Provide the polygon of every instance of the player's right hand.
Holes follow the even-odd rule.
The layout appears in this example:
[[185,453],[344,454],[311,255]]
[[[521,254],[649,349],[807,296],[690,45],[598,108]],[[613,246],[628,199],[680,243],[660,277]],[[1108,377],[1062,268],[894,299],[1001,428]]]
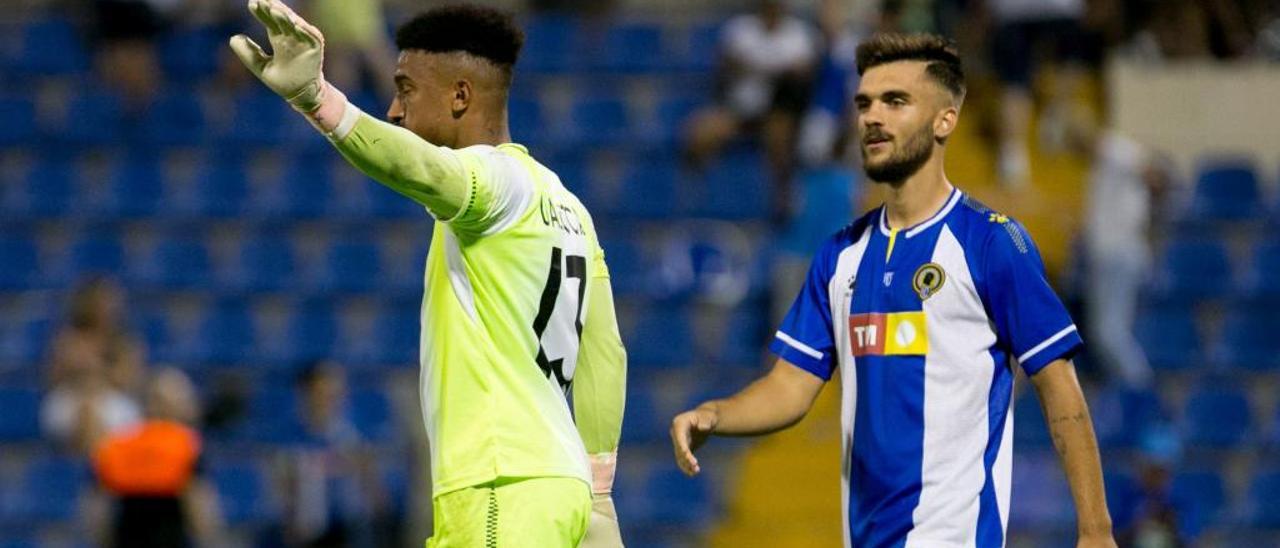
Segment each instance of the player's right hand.
[[243,33],[230,38],[230,47],[247,68],[268,87],[298,109],[309,114],[319,107],[324,84],[322,74],[324,39],[320,31],[300,17],[280,0],[248,0],[248,10],[265,27],[272,50],[270,55]]
[[700,466],[693,452],[704,444],[709,436],[714,432],[719,420],[718,413],[712,408],[704,406],[682,413],[673,419],[670,432],[677,465],[686,475],[693,476],[700,472]]

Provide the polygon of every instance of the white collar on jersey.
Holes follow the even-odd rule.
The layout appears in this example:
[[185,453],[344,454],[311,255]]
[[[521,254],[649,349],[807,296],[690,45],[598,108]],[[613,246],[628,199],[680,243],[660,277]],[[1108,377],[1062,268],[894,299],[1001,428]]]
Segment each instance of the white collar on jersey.
[[[927,220],[916,225],[906,230],[903,235],[908,238],[912,237],[939,222],[959,203],[963,193],[958,188],[953,187],[950,197],[946,203],[940,210]],[[889,237],[891,232],[887,224],[887,207],[882,205],[879,217],[879,228],[882,234]]]

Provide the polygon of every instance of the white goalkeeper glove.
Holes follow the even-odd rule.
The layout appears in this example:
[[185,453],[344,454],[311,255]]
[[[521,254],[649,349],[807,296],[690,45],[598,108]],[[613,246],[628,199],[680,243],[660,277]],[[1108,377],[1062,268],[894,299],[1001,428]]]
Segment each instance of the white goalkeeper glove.
[[322,74],[324,39],[320,31],[297,15],[292,9],[279,0],[248,0],[248,9],[265,28],[273,52],[269,55],[249,37],[239,34],[230,38],[230,47],[250,71],[268,87],[299,111],[309,114],[319,109],[327,87]]

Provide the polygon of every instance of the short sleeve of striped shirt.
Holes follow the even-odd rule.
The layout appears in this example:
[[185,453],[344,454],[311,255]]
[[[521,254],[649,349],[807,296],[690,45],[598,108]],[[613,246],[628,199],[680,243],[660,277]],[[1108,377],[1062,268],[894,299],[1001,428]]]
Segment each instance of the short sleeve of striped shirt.
[[825,380],[829,380],[838,362],[835,358],[832,317],[828,288],[834,268],[835,249],[840,238],[834,238],[816,254],[803,286],[770,345],[770,350],[781,358]]
[[985,300],[996,328],[998,337],[1010,350],[1026,373],[1031,376],[1053,361],[1070,357],[1082,346],[1083,342],[1067,310],[1048,282],[1040,255],[1029,235],[1019,223],[1009,220],[993,228],[987,240],[982,259],[985,266]]

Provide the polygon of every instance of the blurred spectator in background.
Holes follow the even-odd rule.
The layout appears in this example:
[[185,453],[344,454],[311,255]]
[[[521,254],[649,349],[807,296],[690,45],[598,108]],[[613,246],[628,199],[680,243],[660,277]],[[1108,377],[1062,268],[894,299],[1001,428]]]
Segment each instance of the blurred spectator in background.
[[311,21],[325,34],[325,77],[339,88],[353,91],[370,89],[365,83],[372,84],[381,101],[389,103],[396,90],[391,76],[395,71],[396,53],[389,42],[385,25],[386,20],[381,0],[308,0],[303,6]]
[[[1231,58],[1252,53],[1254,30],[1243,14],[1239,0],[1138,0],[1130,3],[1132,16],[1136,21],[1137,30],[1129,48],[1131,54],[1150,61],[1204,58]],[[1265,24],[1266,19],[1256,19],[1254,23]]]
[[721,34],[721,63],[718,76],[718,103],[694,114],[688,124],[687,155],[694,167],[703,166],[728,142],[744,133],[759,134],[771,167],[774,184],[771,200],[775,222],[786,218],[790,210],[789,184],[793,163],[793,151],[796,129],[809,101],[813,69],[819,54],[818,38],[807,22],[789,13],[784,0],[759,0],[757,12],[735,16],[726,23]]
[[50,392],[43,401],[41,412],[42,428],[47,436],[72,448],[87,452],[109,433],[134,424],[141,419],[141,411],[133,396],[143,368],[143,352],[139,344],[123,329],[123,299],[118,287],[106,279],[93,279],[81,285],[72,296],[68,312],[68,322],[55,339],[51,351]]
[[1127,388],[1141,390],[1150,387],[1153,374],[1140,343],[1135,339],[1134,330],[1142,288],[1148,280],[1152,267],[1152,235],[1153,213],[1159,211],[1170,179],[1167,162],[1134,140],[1114,131],[1100,131],[1079,145],[1092,161],[1084,231],[1087,265],[1086,318],[1094,350],[1112,376]]
[[93,464],[102,488],[113,499],[107,545],[124,548],[162,548],[198,545],[216,546],[221,522],[216,496],[201,478],[201,438],[194,425],[198,413],[197,396],[189,378],[178,369],[162,369],[155,373],[148,387],[146,404],[147,420],[135,427],[121,430],[109,436],[93,453]]
[[1137,496],[1130,502],[1133,506],[1131,522],[1121,532],[1117,539],[1120,545],[1138,548],[1176,548],[1188,545],[1195,532],[1188,530],[1190,509],[1186,507],[1186,502],[1175,498],[1172,493],[1172,476],[1181,454],[1181,444],[1176,435],[1166,429],[1154,429],[1142,437],[1138,458]]
[[772,265],[773,272],[771,325],[779,323],[803,282],[814,249],[851,220],[855,206],[857,177],[854,155],[849,153],[848,130],[852,127],[851,96],[856,87],[855,53],[857,45],[865,35],[850,23],[847,1],[841,0],[822,0],[818,11],[822,42],[821,59],[815,80],[813,98],[799,130],[797,151],[799,160],[799,189],[795,213],[780,237],[779,252]]
[[1065,132],[1073,112],[1068,103],[1079,95],[1087,67],[1101,64],[1103,43],[1093,32],[1085,27],[1086,0],[986,0],[974,3],[984,11],[979,19],[985,20],[989,17],[994,27],[992,35],[992,63],[1002,88],[997,173],[1001,184],[1010,189],[1024,188],[1030,183],[1031,169],[1027,138],[1033,114],[1033,81],[1045,56],[1055,63],[1054,85],[1048,86],[1040,126],[1043,144],[1050,150],[1061,149],[1065,144]]
[[285,544],[289,546],[324,547],[365,546],[371,542],[371,524],[379,517],[376,508],[383,498],[378,483],[374,480],[372,455],[347,413],[345,375],[336,363],[319,362],[306,366],[297,376],[300,442],[285,454],[281,469],[283,500]]
[[161,73],[154,43],[158,35],[169,25],[168,15],[180,6],[183,0],[90,0],[93,4],[92,9],[97,56],[96,62],[99,75],[108,85],[115,88],[136,108],[141,108],[148,104],[160,86]]
[[51,351],[50,381],[55,387],[80,374],[82,368],[99,369],[110,385],[119,390],[131,394],[136,392],[143,372],[146,351],[140,341],[130,334],[126,328],[123,293],[119,286],[108,278],[91,278],[80,285],[71,296],[67,317],[67,323],[60,331],[54,341]]

